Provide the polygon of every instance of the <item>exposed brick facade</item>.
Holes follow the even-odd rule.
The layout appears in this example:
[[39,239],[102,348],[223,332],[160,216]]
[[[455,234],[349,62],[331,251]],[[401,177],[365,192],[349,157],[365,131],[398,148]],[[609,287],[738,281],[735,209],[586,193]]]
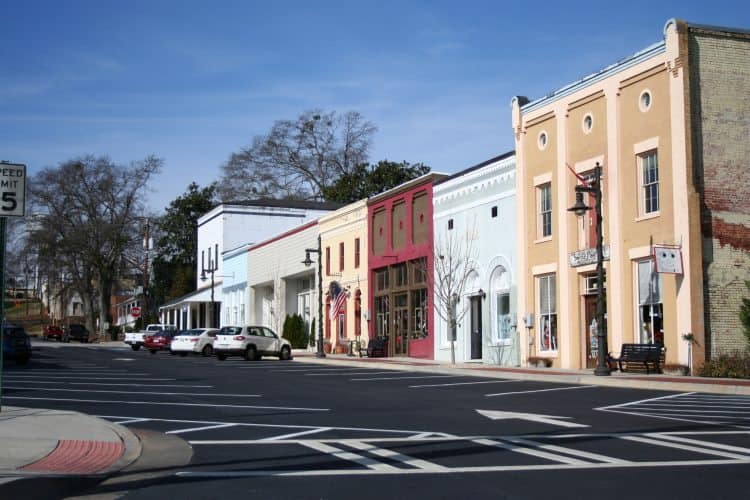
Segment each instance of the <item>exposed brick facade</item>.
[[703,241],[704,292],[707,356],[712,357],[720,353],[746,349],[747,345],[739,318],[741,299],[749,294],[744,284],[745,280],[750,280],[750,33],[725,32],[718,29],[690,26],[688,35],[689,51],[691,126],[696,182],[702,197],[701,222]]

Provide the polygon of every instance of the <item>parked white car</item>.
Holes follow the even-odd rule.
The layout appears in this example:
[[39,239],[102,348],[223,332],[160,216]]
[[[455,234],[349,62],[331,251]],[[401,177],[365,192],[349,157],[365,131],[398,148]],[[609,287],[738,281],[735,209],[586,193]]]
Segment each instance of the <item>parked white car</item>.
[[197,328],[194,329],[182,331],[172,339],[170,347],[172,352],[186,357],[189,353],[199,353],[205,356],[211,356],[213,353],[213,345],[219,329]]
[[290,342],[280,337],[270,329],[262,326],[226,326],[221,328],[214,342],[214,351],[218,359],[224,361],[229,355],[237,355],[242,356],[247,360],[257,360],[264,356],[274,356],[282,360],[288,360],[292,358]]

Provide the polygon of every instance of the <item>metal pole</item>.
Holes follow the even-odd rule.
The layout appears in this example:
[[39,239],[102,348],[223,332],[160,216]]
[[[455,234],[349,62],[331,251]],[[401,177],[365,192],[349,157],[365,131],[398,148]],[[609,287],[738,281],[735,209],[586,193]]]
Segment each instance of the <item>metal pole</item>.
[[321,237],[319,234],[317,240],[318,264],[318,340],[316,358],[325,358],[326,356],[323,347],[323,325],[324,317],[323,319],[322,276],[322,244]]
[[5,319],[4,315],[5,293],[5,260],[6,238],[6,233],[7,217],[0,217],[0,290],[2,290],[0,300],[0,413],[2,410],[2,386],[3,364],[3,351],[2,347],[4,340]]
[[607,360],[608,349],[607,344],[607,323],[605,319],[605,309],[603,255],[602,200],[601,177],[601,168],[597,162],[594,173],[595,177],[594,182],[596,225],[596,234],[597,240],[596,244],[597,260],[596,271],[597,269],[597,317],[599,326],[597,330],[598,344],[598,364],[594,374],[600,376],[609,376],[611,373]]

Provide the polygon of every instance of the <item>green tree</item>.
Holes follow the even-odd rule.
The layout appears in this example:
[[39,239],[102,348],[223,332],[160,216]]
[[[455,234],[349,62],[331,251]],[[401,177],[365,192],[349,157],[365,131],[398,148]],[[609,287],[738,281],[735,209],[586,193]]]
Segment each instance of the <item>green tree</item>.
[[405,161],[400,163],[382,160],[375,165],[359,164],[349,173],[343,174],[333,183],[324,190],[326,200],[347,204],[380,193],[430,172],[430,167],[421,163],[411,164]]
[[[748,347],[750,348],[750,298],[743,298],[742,303],[740,307],[740,320],[743,326],[743,332],[747,339],[748,343]],[[744,283],[750,292],[750,279]]]
[[197,220],[217,205],[215,182],[203,189],[193,181],[184,193],[171,202],[157,222],[159,233],[156,245],[156,252],[153,263],[153,280],[150,292],[154,300],[149,302],[155,305],[184,295],[194,290],[196,277],[197,231]]

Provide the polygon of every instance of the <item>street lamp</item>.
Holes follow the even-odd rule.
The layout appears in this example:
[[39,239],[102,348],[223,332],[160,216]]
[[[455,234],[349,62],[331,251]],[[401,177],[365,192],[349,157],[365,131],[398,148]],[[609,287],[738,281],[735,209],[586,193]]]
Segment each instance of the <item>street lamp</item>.
[[597,318],[598,362],[594,374],[598,376],[607,376],[611,374],[607,359],[607,325],[604,311],[605,307],[604,287],[603,250],[602,205],[601,175],[601,167],[597,161],[595,168],[593,180],[587,185],[576,185],[575,190],[576,201],[573,207],[567,209],[580,218],[591,208],[583,202],[583,193],[591,193],[595,199],[596,231],[596,260],[597,282]]
[[211,293],[210,297],[211,305],[211,324],[206,326],[215,327],[218,323],[216,320],[216,311],[214,295],[215,281],[215,273],[218,269],[218,244],[217,246],[213,260],[211,257],[211,251],[209,247],[209,251],[208,265],[206,268],[205,262],[202,257],[201,268],[201,281],[205,282],[207,279],[206,273],[210,273],[211,277]]
[[325,358],[326,356],[323,349],[323,305],[322,274],[322,249],[321,236],[318,234],[317,243],[317,248],[311,249],[309,248],[305,249],[306,255],[305,260],[301,262],[307,267],[311,266],[313,262],[310,257],[310,253],[316,253],[318,256],[318,284],[317,288],[318,302],[318,321],[317,319],[318,335],[316,358]]

